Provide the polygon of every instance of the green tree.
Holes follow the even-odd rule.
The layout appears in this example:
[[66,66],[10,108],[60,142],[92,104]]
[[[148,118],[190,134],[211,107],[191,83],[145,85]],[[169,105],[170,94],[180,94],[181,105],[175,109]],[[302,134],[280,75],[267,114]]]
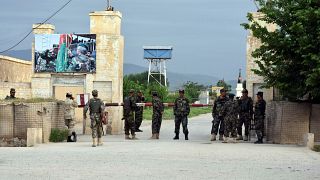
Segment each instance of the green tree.
[[224,87],[225,90],[230,91],[232,90],[231,85],[227,84],[224,80],[219,80],[216,85],[216,86],[220,87]]
[[206,87],[202,85],[198,85],[200,84],[193,82],[190,81],[186,82],[183,86],[185,91],[185,95],[192,103],[198,100],[199,100],[200,91],[206,89]]
[[314,100],[320,100],[320,12],[320,0],[274,0],[270,1],[262,0],[256,0],[260,6],[260,11],[263,15],[258,19],[264,22],[277,25],[277,29],[273,32],[269,32],[266,27],[261,25],[254,20],[252,14],[248,14],[249,23],[242,24],[244,28],[252,31],[254,37],[258,38],[262,43],[261,47],[255,50],[252,54],[253,57],[258,59],[256,62],[260,68],[252,70],[257,74],[263,77],[266,83],[264,87],[275,87],[279,89],[285,97],[294,100],[298,99],[309,93]]

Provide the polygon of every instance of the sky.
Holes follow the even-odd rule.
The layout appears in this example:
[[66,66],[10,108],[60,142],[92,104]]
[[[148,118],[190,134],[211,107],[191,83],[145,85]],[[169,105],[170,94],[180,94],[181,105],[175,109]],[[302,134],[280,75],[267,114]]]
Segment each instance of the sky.
[[[173,59],[167,63],[167,69],[172,72],[209,75],[228,80],[237,79],[239,68],[241,68],[244,75],[246,66],[246,41],[247,31],[240,26],[241,23],[247,22],[246,16],[248,12],[257,11],[252,0],[113,0],[112,5],[117,10],[121,12],[123,16],[122,21],[122,34],[125,39],[124,62],[148,67],[147,61],[143,59],[143,51],[142,47],[145,45],[168,45],[173,46]],[[0,8],[0,51],[8,48],[20,40],[27,32],[31,30],[32,24],[41,22],[48,17],[63,5],[68,0],[30,0],[26,1],[16,0],[2,0]],[[48,22],[56,26],[56,33],[89,33],[89,12],[104,10],[106,6],[106,0],[73,0],[68,6]],[[31,35],[14,50],[31,49],[32,40],[35,36]]]

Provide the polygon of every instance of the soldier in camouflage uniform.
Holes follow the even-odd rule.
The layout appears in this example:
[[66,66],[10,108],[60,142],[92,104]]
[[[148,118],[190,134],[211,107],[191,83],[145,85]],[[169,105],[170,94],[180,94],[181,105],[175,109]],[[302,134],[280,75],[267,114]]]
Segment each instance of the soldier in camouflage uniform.
[[263,98],[263,92],[258,92],[257,95],[257,99],[258,99],[256,103],[255,102],[254,117],[255,123],[256,133],[258,140],[254,143],[257,144],[261,144],[263,143],[263,139],[264,123],[265,116],[266,104],[265,100]]
[[[129,96],[125,98],[124,103],[124,111],[125,129],[125,139],[137,139],[135,135],[135,124],[134,113],[137,107],[135,102],[134,91],[132,88],[129,92]],[[130,132],[128,131],[131,131],[132,138],[130,138]]]
[[[239,120],[237,124],[237,128],[238,136],[237,140],[241,140],[248,141],[249,132],[251,120],[252,120],[253,112],[253,101],[251,97],[248,97],[248,92],[245,88],[242,92],[242,95],[239,102],[240,108]],[[245,131],[245,135],[243,138],[242,133],[242,127],[244,123]]]
[[[92,93],[93,98],[91,98],[85,106],[84,109],[84,117],[86,120],[87,115],[86,115],[88,110],[90,111],[90,115],[91,123],[92,134],[93,142],[92,147],[100,146],[103,144],[102,141],[102,121],[101,117],[104,112],[105,107],[103,102],[102,100],[98,98],[98,92],[97,90],[93,90]],[[98,139],[98,144],[97,141],[97,137]]]
[[[67,93],[66,95],[66,99],[64,105],[64,110],[65,110],[64,114],[65,124],[68,128],[69,131],[68,136],[67,142],[75,142],[77,141],[77,137],[76,133],[74,129],[75,121],[75,108],[79,106],[78,105],[76,101],[74,99],[71,93]],[[73,136],[73,139],[70,137]]]
[[[226,98],[226,91],[225,89],[221,89],[220,92],[221,95],[215,100],[212,111],[213,123],[211,131],[212,138],[211,136],[211,141],[215,141],[216,140],[216,136],[219,129],[219,140],[223,140],[224,128],[224,117],[222,113],[222,110],[226,102],[229,100],[227,96]],[[219,127],[220,125],[220,129]]]
[[152,92],[153,99],[152,100],[153,111],[152,120],[152,137],[149,139],[159,139],[159,135],[161,126],[162,119],[162,115],[164,111],[164,106],[161,100],[158,96],[157,92]]
[[236,129],[236,125],[238,117],[239,111],[239,103],[235,100],[234,99],[235,94],[229,94],[229,101],[226,102],[222,109],[222,114],[224,117],[224,128],[225,126],[224,135],[224,141],[222,142],[227,142],[227,138],[232,138],[233,142],[235,142],[235,138],[237,137]]
[[[135,131],[138,132],[142,132],[142,130],[140,130],[140,127],[142,123],[143,117],[143,106],[137,106],[136,110],[135,111]],[[145,99],[143,95],[141,90],[139,90],[136,97],[136,103],[144,103]]]
[[182,124],[183,130],[184,135],[185,133],[185,140],[188,140],[188,135],[189,133],[187,125],[188,125],[188,120],[187,116],[189,115],[190,111],[189,101],[184,95],[184,91],[185,90],[181,89],[179,91],[179,96],[175,101],[173,111],[174,111],[175,119],[175,137],[172,139],[177,140],[179,139],[180,124]]

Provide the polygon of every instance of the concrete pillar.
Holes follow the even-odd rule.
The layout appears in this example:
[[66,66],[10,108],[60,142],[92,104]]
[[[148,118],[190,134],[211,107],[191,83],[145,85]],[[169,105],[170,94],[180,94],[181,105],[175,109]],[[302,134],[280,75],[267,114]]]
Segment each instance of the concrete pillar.
[[[92,89],[97,89],[99,92],[99,96],[104,102],[121,103],[123,100],[123,62],[124,40],[123,36],[121,34],[121,24],[122,14],[118,11],[97,11],[90,14],[90,34],[96,34],[96,73],[92,77],[88,74],[87,79],[93,79],[91,86],[87,84],[87,93],[90,93]],[[122,133],[123,127],[123,122],[121,119],[123,115],[123,107],[108,107],[107,109],[109,113],[109,120],[111,123],[112,131],[111,129],[112,134],[118,134]],[[103,87],[108,87],[110,88],[103,89]]]
[[27,147],[31,147],[36,145],[37,144],[41,144],[42,142],[42,128],[27,128]]
[[314,147],[314,134],[312,133],[308,133],[304,135],[304,146],[305,146],[310,149],[313,149]]
[[[34,57],[35,47],[35,43],[33,39],[32,48],[32,77],[31,81],[32,97],[35,98],[35,97],[48,98],[52,97],[51,75],[50,73],[34,73],[35,62]],[[55,29],[55,26],[51,24],[43,24],[41,25],[37,24],[33,24],[33,33],[36,34],[53,34]]]

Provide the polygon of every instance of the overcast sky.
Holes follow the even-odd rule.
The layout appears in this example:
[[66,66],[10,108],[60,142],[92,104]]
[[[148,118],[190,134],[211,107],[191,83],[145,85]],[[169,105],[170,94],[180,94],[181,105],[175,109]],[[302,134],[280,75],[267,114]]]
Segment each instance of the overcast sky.
[[[172,45],[174,49],[173,52],[173,58],[167,65],[169,71],[182,73],[205,74],[227,79],[227,80],[236,79],[239,68],[245,69],[246,59],[246,38],[247,32],[239,25],[247,21],[246,16],[247,12],[255,11],[255,7],[252,0],[114,0],[112,3],[116,10],[121,11],[123,15],[122,28],[122,33],[125,38],[125,62],[145,66],[148,64],[143,59],[143,45]],[[2,0],[0,8],[0,50],[4,50],[18,41],[31,29],[33,23],[38,23],[49,16],[64,4],[68,0],[29,0],[25,1],[17,0]],[[106,0],[73,0],[68,6],[52,19],[48,22],[56,25],[56,33],[85,33],[89,32],[89,17],[87,13],[98,10],[104,10],[106,5]],[[33,36],[31,36],[13,50],[30,49]]]

